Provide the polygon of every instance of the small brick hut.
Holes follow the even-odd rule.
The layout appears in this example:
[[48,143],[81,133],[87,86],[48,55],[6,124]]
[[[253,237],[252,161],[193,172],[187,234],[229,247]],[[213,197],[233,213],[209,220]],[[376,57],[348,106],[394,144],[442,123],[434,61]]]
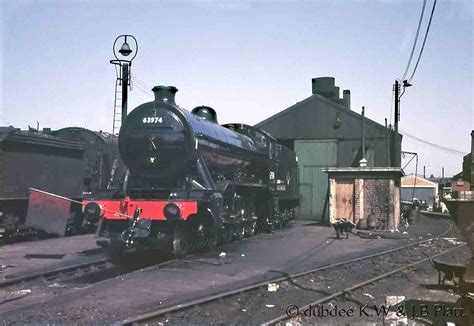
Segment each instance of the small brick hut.
[[402,173],[400,168],[355,167],[345,167],[343,168],[328,168],[327,170],[329,181],[329,219],[330,223],[343,218],[352,221],[360,229],[373,229],[394,231],[398,230],[400,218],[400,180]]

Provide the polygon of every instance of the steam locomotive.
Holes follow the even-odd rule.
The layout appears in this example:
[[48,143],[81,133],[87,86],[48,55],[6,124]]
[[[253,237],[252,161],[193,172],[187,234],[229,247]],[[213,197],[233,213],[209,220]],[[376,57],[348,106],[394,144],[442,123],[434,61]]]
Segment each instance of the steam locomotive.
[[282,226],[294,217],[298,203],[297,180],[297,159],[295,153],[278,143],[272,136],[261,130],[244,124],[218,125],[216,112],[210,107],[203,106],[195,108],[190,112],[175,104],[176,87],[155,86],[153,90],[155,97],[154,101],[142,104],[133,110],[125,120],[121,128],[118,141],[120,157],[128,169],[121,190],[108,199],[100,198],[84,203],[84,217],[91,222],[98,221],[98,244],[109,248],[114,252],[122,255],[156,249],[167,249],[180,258],[196,247],[213,247],[219,244],[255,234],[259,229],[268,230]]
[[99,191],[101,189],[109,189],[118,187],[120,178],[125,173],[124,168],[119,159],[117,140],[117,136],[107,132],[99,131],[99,132],[79,127],[67,127],[50,132],[51,135],[64,140],[83,144],[85,150],[83,160],[84,169],[83,192],[87,193]]
[[[92,192],[99,193],[101,189],[113,189],[118,187],[120,176],[124,173],[123,164],[120,163],[116,136],[101,131],[97,132],[82,128],[69,127],[53,131],[49,128],[45,128],[41,131],[36,129],[22,130],[12,127],[0,127],[0,240],[7,243],[45,236],[44,232],[25,225],[28,210],[29,188],[35,188],[79,201]],[[89,231],[93,226],[83,225],[82,205],[72,202],[70,209],[66,234],[75,234]]]

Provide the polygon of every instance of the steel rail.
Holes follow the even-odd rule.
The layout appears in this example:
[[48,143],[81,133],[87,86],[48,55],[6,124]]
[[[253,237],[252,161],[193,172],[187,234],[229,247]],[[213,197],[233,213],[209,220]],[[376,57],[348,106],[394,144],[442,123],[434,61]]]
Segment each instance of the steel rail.
[[111,260],[107,258],[102,258],[104,259],[99,259],[94,261],[73,265],[68,266],[47,271],[40,272],[9,279],[0,282],[0,288],[2,288],[23,282],[41,278],[50,278],[54,276],[58,276],[58,277],[62,274],[72,272],[76,270],[81,270],[91,267],[99,266],[104,264],[107,265]]
[[[31,303],[1,312],[5,315],[12,312],[19,311],[25,312],[29,308],[34,306],[43,305],[47,304],[48,302],[57,298],[59,296],[55,296],[44,299],[39,299],[39,301]],[[157,264],[140,269],[135,270],[124,274],[123,275],[127,274],[131,274],[137,272],[141,272],[159,268],[166,265],[178,261],[176,260],[171,260],[163,262]],[[90,289],[90,285],[84,287],[78,288],[59,295],[60,296],[70,295],[72,293],[76,294]],[[95,286],[102,284],[111,280],[111,278],[108,278],[95,283],[91,284]],[[0,325],[4,325],[1,322]]]
[[338,267],[360,261],[365,260],[403,250],[433,241],[438,238],[443,236],[449,232],[452,228],[452,223],[446,222],[449,226],[447,230],[435,237],[420,241],[396,248],[369,255],[364,256],[337,263],[325,265],[309,270],[285,276],[278,277],[264,281],[234,289],[221,292],[211,295],[201,297],[178,304],[156,310],[153,310],[119,322],[119,325],[131,325],[140,323],[150,319],[158,317],[165,314],[175,312],[203,304],[234,295],[264,287],[268,285],[268,283],[277,283],[289,280],[317,272]]
[[[305,307],[299,308],[302,310],[312,307],[320,305],[341,296],[348,294],[353,291],[370,284],[398,273],[404,270],[425,262],[429,261],[430,258],[424,258],[422,260],[402,266],[391,271],[372,278],[368,280],[358,283],[350,287],[343,290],[322,298],[304,306]],[[296,316],[291,316],[291,317],[286,314],[277,317],[269,321],[263,322],[262,325],[274,325],[287,320],[298,317]],[[453,250],[461,247],[466,244],[462,244],[444,251],[435,255],[431,256],[431,259],[445,254]]]

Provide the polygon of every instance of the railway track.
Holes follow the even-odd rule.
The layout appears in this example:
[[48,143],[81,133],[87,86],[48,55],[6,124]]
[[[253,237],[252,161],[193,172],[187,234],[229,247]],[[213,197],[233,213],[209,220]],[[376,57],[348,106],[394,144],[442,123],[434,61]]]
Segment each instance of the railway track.
[[[305,290],[307,300],[304,304],[300,303],[300,307],[307,306],[309,301],[313,305],[331,300],[367,285],[378,281],[427,261],[425,253],[433,257],[445,254],[457,247],[444,240],[438,239],[452,232],[453,224],[447,221],[448,229],[433,238],[420,241],[386,251],[320,267],[291,275],[285,275],[250,285],[206,296],[174,305],[157,309],[122,321],[123,325],[132,325],[146,323],[197,323],[222,322],[222,320],[217,320],[208,312],[217,311],[227,311],[223,318],[229,318],[238,323],[260,323],[273,324],[290,319],[287,314],[279,316],[264,317],[260,320],[252,319],[248,307],[252,307],[252,302],[257,306],[263,300],[271,301],[275,294],[268,291],[269,283],[276,284],[281,290],[277,290],[280,296],[279,301],[291,292]],[[369,273],[370,277],[360,280],[354,284],[347,284],[342,281],[344,274],[355,275],[357,270],[369,267],[382,269],[375,276]],[[339,277],[341,281],[337,290],[318,289],[316,285],[324,282],[314,282],[314,280],[323,280],[329,277]],[[285,306],[275,302],[269,306],[285,311]],[[314,302],[315,292],[319,298]],[[259,310],[257,314],[263,314]],[[234,313],[236,318],[232,318]]]
[[[43,299],[49,296],[69,291],[71,287],[83,284],[86,285],[96,283],[109,278],[121,275],[122,271],[119,267],[111,263],[110,260],[104,258],[85,263],[72,265],[50,270],[20,276],[0,282],[0,305],[21,299],[34,302],[39,293]],[[22,298],[33,296],[33,298],[25,299]]]
[[39,280],[44,280],[50,282],[57,280],[63,281],[69,279],[110,268],[113,266],[109,259],[104,258],[89,262],[72,265],[59,268],[52,270],[48,270],[16,277],[13,274],[12,278],[0,281],[0,288],[4,288],[19,284],[20,283],[32,282]]
[[[76,285],[97,283],[105,279],[120,275],[121,271],[119,267],[112,264],[109,260],[104,258],[89,262],[67,266],[60,268],[38,272],[20,276],[0,282],[0,306],[20,299],[33,302],[38,298],[38,294],[43,298],[60,293],[69,291],[71,286],[75,283]],[[23,299],[27,297],[31,297],[28,299]]]
[[[366,286],[371,285],[386,278],[388,278],[403,271],[425,262],[429,261],[429,257],[424,259],[408,264],[402,266],[374,277],[368,279],[329,295],[324,296],[312,302],[297,308],[298,311],[304,311],[308,309],[316,308],[325,303],[327,303],[339,297],[343,297],[357,290]],[[288,307],[286,313],[272,319],[264,321],[261,325],[280,325],[285,322],[289,321],[289,322],[293,321],[297,323],[297,319],[301,317],[300,313],[289,312]],[[440,256],[464,245],[460,245],[432,256],[431,259]]]
[[[97,285],[110,279],[125,275],[140,270],[145,271],[150,268],[153,269],[161,267],[173,262],[173,259],[162,261],[156,264],[139,264],[134,268],[125,270],[121,267],[112,263],[110,259],[105,258],[90,262],[65,267],[53,270],[17,277],[13,279],[0,282],[0,306],[26,297],[33,296],[26,303],[22,301],[24,310],[25,308],[36,305],[38,300],[45,303],[49,300],[70,293],[83,291],[91,285]],[[17,308],[8,307],[3,312],[0,308],[0,313],[7,313]]]

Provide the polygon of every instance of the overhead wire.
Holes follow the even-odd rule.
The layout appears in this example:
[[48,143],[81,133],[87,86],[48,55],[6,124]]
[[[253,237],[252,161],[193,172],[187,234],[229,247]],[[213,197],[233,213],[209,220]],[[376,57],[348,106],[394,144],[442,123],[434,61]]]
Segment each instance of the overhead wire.
[[[404,136],[410,138],[415,141],[424,145],[427,145],[432,147],[446,152],[452,154],[465,156],[465,153],[457,150],[436,144],[428,141],[416,136],[410,134],[404,131],[399,132]],[[434,0],[427,27],[425,33],[423,41],[417,60],[410,77],[407,83],[411,82],[416,72],[420,62],[424,49],[431,25],[433,17],[437,2],[437,0]],[[410,54],[409,59],[402,78],[402,82],[406,78],[408,71],[410,68],[419,35],[420,30],[423,20],[424,13],[426,6],[426,0],[424,0],[422,8],[412,49]],[[418,156],[416,153],[416,162],[413,188],[412,197],[412,201],[413,201],[415,194],[416,183],[417,179],[418,165]],[[390,122],[391,120],[393,101],[394,89],[392,89],[392,97],[390,113]],[[404,168],[408,166],[413,159],[413,157],[409,161]]]
[[[424,13],[426,6],[426,0],[424,0],[418,24],[412,49],[410,54],[409,59],[402,78],[402,82],[405,78],[411,65],[411,64],[416,46],[418,40],[419,34],[423,20]],[[428,24],[426,29],[425,34],[421,48],[414,68],[408,82],[409,84],[413,78],[415,74],[422,56],[432,21],[432,20],[436,6],[437,0],[434,0]],[[420,138],[405,133],[406,137],[411,137],[425,144],[436,147],[436,148],[448,151],[455,154],[460,154],[465,155],[460,151],[451,149],[428,142]],[[390,125],[392,121],[392,114],[394,98],[394,88],[392,88],[392,96],[390,112]],[[406,87],[404,87],[401,95],[403,95]]]
[[136,90],[137,89],[144,94],[150,97],[152,97],[152,95],[148,92],[142,88],[142,87],[137,84],[134,86],[136,86]]
[[153,94],[152,96],[151,92],[148,91],[138,84],[135,84],[135,85],[139,91],[140,90],[143,93],[147,95],[148,96],[153,97]]
[[148,89],[152,89],[151,88],[147,89],[148,87],[145,83],[139,80],[136,76],[131,74],[130,76],[133,81],[135,86],[141,91],[149,96],[153,96],[152,92]]
[[148,91],[148,93],[152,94],[151,89],[151,87],[150,87],[145,83],[141,81],[134,75],[133,74],[132,78],[137,85],[141,86],[142,89],[146,90],[147,93]]
[[132,77],[134,81],[135,82],[141,86],[149,92],[151,93],[151,91],[149,91],[153,88],[150,86],[145,82],[134,74]]
[[458,150],[439,145],[428,141],[421,138],[408,133],[405,131],[400,130],[400,133],[404,136],[412,139],[416,141],[425,145],[427,145],[452,154],[464,156],[467,153]]
[[420,51],[416,64],[412,73],[409,79],[409,83],[412,80],[415,74],[421,58],[423,53],[423,52],[429,32],[432,20],[436,6],[437,0],[434,0],[429,20],[427,27],[422,45]]
[[405,71],[403,75],[402,80],[406,80],[405,79],[406,76],[412,61],[414,52],[416,47],[417,42],[420,30],[426,5],[426,0],[424,0],[423,3],[422,9],[415,37],[413,45]]
[[152,87],[150,86],[144,81],[136,75],[134,73],[133,77],[135,80],[142,84],[142,86],[143,86],[148,89],[152,89]]
[[131,79],[138,84],[139,84],[143,87],[146,88],[148,87],[144,84],[146,83],[141,82],[141,80],[137,78],[135,74],[130,74]]

